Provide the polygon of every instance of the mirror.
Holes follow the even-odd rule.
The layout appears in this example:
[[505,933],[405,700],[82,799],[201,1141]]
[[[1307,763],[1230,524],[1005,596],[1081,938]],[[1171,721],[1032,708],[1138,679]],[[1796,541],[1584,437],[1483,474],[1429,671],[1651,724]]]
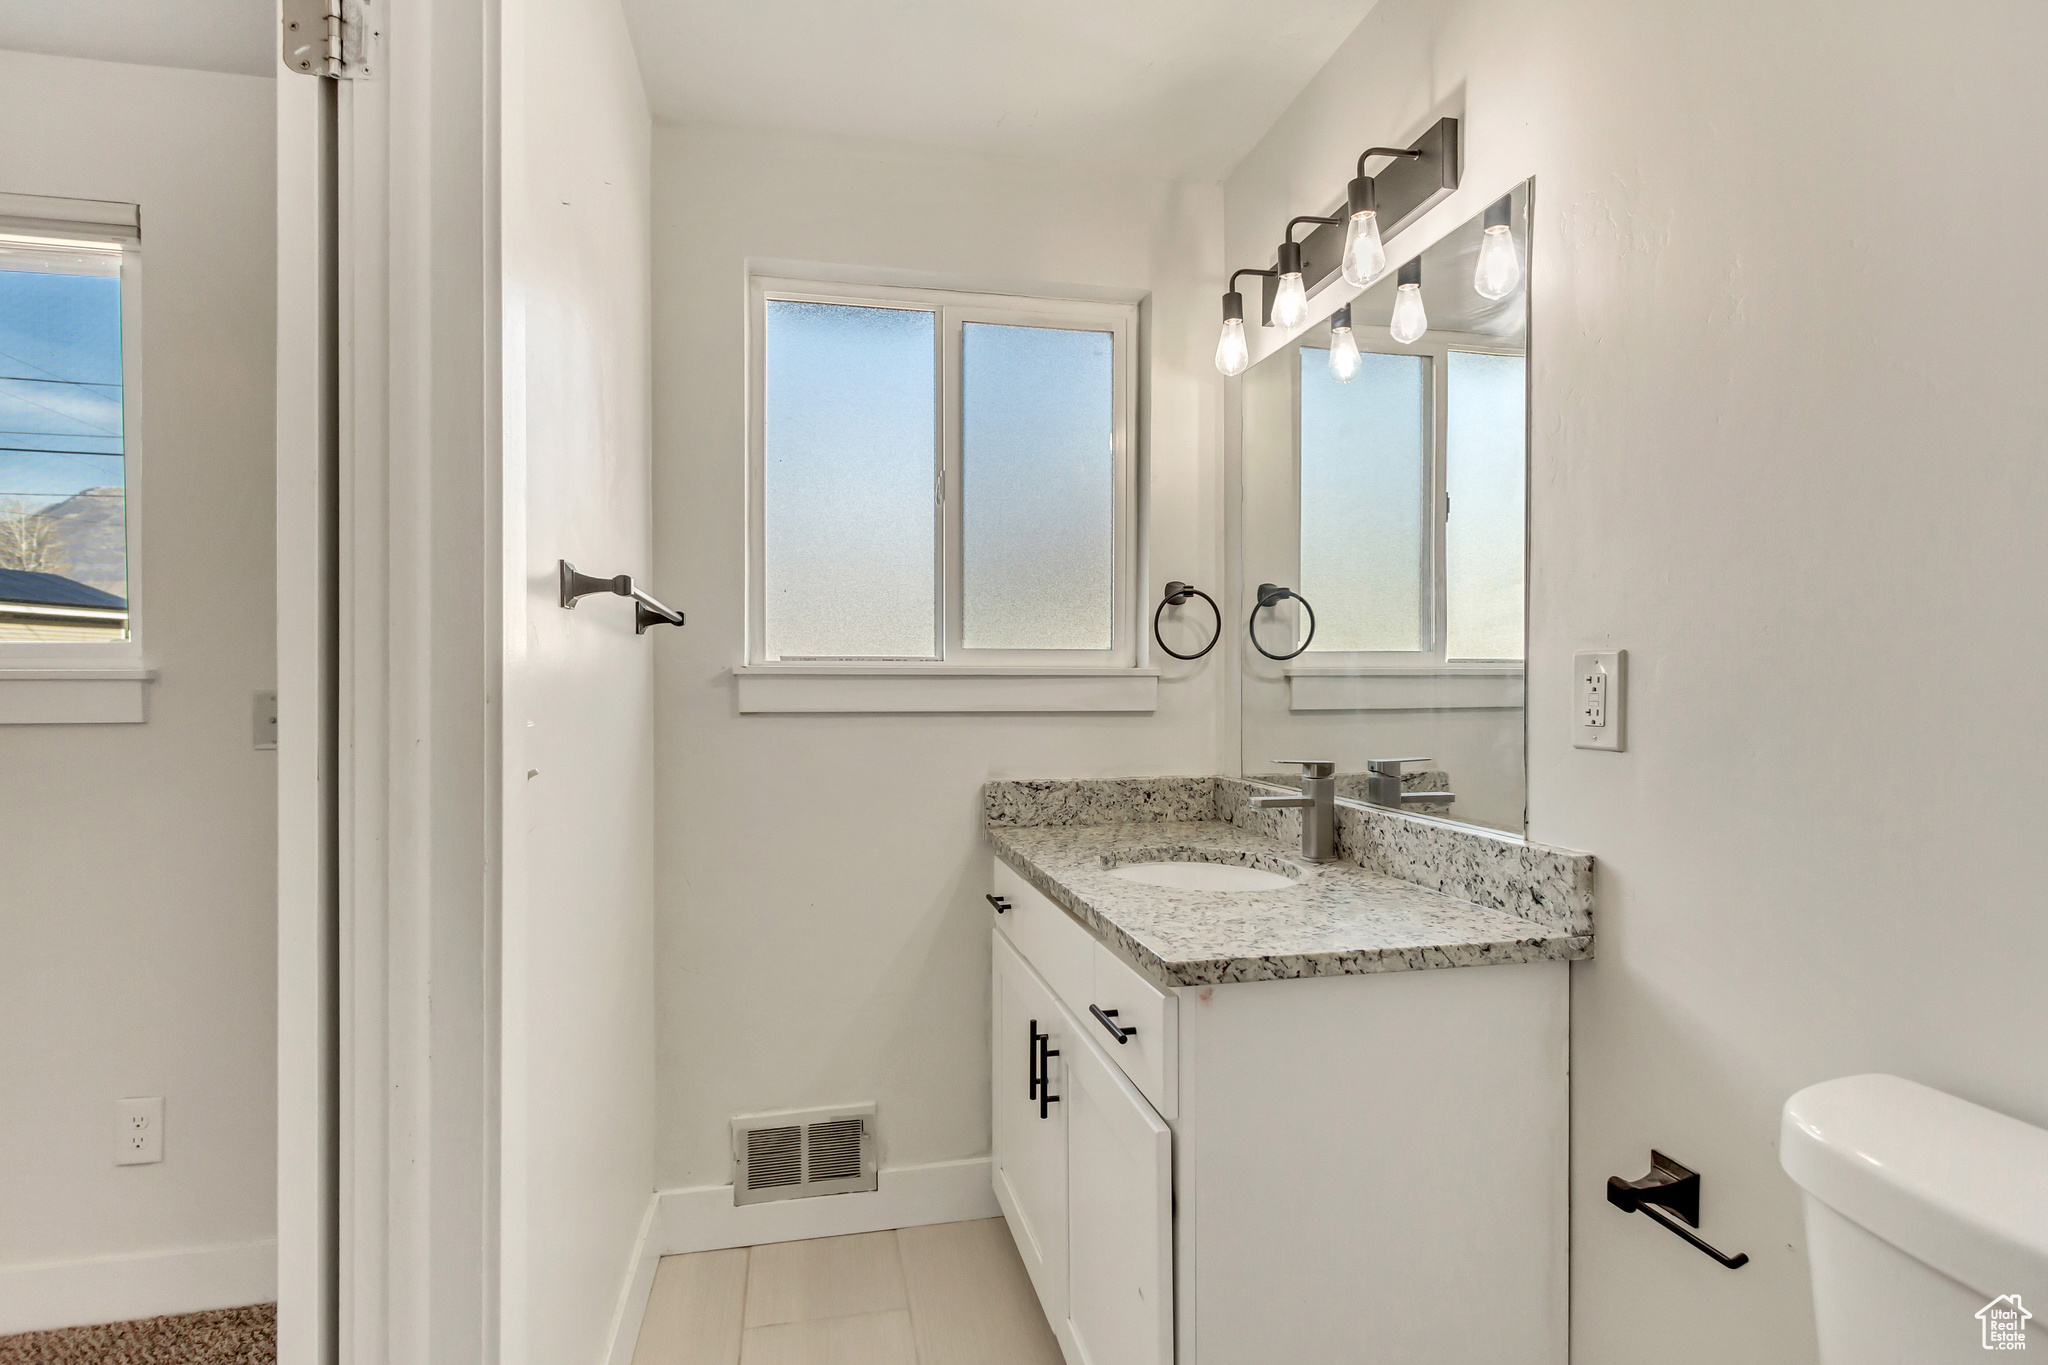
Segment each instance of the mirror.
[[1298,790],[1300,774],[1276,759],[1335,759],[1339,800],[1382,805],[1519,834],[1525,830],[1524,677],[1526,550],[1528,181],[1421,253],[1418,285],[1401,288],[1413,268],[1391,269],[1352,301],[1349,339],[1328,321],[1315,325],[1244,374],[1241,393],[1241,608],[1234,629],[1249,629],[1242,693],[1243,776]]

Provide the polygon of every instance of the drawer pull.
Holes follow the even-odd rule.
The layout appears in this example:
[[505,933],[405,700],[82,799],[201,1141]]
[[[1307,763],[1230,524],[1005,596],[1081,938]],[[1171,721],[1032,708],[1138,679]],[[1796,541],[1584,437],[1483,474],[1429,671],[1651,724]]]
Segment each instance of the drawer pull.
[[994,908],[999,915],[1005,912],[1010,908],[1006,898],[990,893],[985,894],[985,898]]
[[1048,1048],[1050,1033],[1037,1033],[1035,1019],[1031,1025],[1034,1052],[1033,1067],[1033,1082],[1035,1096],[1038,1100],[1041,1120],[1049,1117],[1048,1104],[1059,1101],[1061,1097],[1050,1094],[1050,1072],[1049,1059],[1061,1055],[1060,1051]]
[[1136,1026],[1119,1026],[1114,1020],[1120,1011],[1114,1009],[1106,1011],[1091,1002],[1089,1008],[1091,1013],[1115,1038],[1120,1045],[1126,1044],[1129,1038],[1137,1032]]
[[1036,1019],[1029,1022],[1029,1036],[1027,1060],[1030,1082],[1028,1098],[1035,1101],[1038,1097],[1042,1082],[1039,1069],[1039,1059],[1038,1050],[1042,1035],[1036,1030]]

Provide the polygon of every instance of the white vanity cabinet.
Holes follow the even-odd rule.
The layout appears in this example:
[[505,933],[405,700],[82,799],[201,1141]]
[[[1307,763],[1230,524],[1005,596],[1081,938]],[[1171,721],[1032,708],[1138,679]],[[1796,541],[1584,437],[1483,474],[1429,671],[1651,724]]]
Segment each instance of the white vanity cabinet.
[[997,859],[992,942],[992,1169],[996,1195],[1069,1365],[1231,1365],[1364,1360],[1452,1365],[1564,1365],[1566,1348],[1567,971],[1563,961],[1161,988],[1101,944],[1091,932]]

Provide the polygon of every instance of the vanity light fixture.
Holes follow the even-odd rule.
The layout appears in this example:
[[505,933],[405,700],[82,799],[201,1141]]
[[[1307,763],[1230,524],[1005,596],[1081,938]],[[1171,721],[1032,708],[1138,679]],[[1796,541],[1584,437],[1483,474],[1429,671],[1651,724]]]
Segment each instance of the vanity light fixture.
[[1512,231],[1512,196],[1504,196],[1485,211],[1482,241],[1474,274],[1474,288],[1479,295],[1490,300],[1500,300],[1512,293],[1521,280],[1521,271]]
[[1246,275],[1269,277],[1275,274],[1274,270],[1247,269],[1236,270],[1230,278],[1230,287],[1223,297],[1223,322],[1215,357],[1217,369],[1228,378],[1243,374],[1249,363],[1249,352],[1243,324],[1243,298],[1236,288],[1239,277]]
[[1339,383],[1348,383],[1358,374],[1362,364],[1360,352],[1351,326],[1351,306],[1347,304],[1335,310],[1330,319],[1331,336],[1328,360],[1329,374]]
[[1386,258],[1379,226],[1377,186],[1375,179],[1364,174],[1365,161],[1376,155],[1416,158],[1423,154],[1418,150],[1373,147],[1359,155],[1356,174],[1347,187],[1348,222],[1341,265],[1342,276],[1353,286],[1363,287],[1379,277],[1386,270]]
[[1421,263],[1419,257],[1400,267],[1397,278],[1397,289],[1389,329],[1392,338],[1402,344],[1412,344],[1420,339],[1427,331],[1427,317],[1420,291]]
[[1272,309],[1272,320],[1275,325],[1289,329],[1297,328],[1308,320],[1308,306],[1302,271],[1302,246],[1293,240],[1295,228],[1304,223],[1335,225],[1341,223],[1341,218],[1303,215],[1290,220],[1278,256],[1278,285]]

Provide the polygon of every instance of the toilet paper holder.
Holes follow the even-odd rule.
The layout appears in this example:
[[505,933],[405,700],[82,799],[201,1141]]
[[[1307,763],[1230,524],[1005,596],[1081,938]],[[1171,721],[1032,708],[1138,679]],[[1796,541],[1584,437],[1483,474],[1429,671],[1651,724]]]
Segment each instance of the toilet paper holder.
[[[1607,1182],[1607,1201],[1627,1213],[1642,1212],[1727,1268],[1739,1268],[1749,1262],[1746,1252],[1730,1257],[1708,1244],[1688,1229],[1698,1227],[1701,1176],[1653,1148],[1650,1173],[1633,1182],[1614,1175]],[[1660,1210],[1667,1210],[1681,1222],[1675,1221]]]

